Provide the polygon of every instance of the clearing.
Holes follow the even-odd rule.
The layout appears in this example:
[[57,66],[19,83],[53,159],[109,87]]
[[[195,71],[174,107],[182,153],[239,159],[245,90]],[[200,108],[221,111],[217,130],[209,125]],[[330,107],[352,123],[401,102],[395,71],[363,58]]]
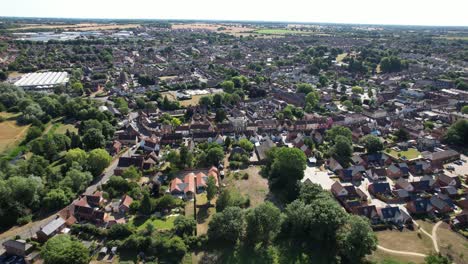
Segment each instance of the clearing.
[[15,119],[17,114],[8,113],[4,112],[0,112],[0,116],[8,120],[6,120],[0,123],[0,153],[10,150],[14,148],[19,145],[19,143],[23,140],[26,135],[29,125],[25,126],[18,126]]
[[375,232],[377,236],[379,245],[388,249],[400,251],[405,251],[426,254],[428,254],[435,250],[434,249],[431,239],[427,236],[421,232],[408,230],[406,229],[402,231],[394,230],[388,230]]
[[349,53],[341,53],[343,54],[339,54],[336,59],[337,62],[342,62],[344,59],[348,54]]
[[223,182],[230,188],[234,188],[238,190],[241,194],[246,195],[250,198],[250,203],[251,207],[255,207],[265,202],[268,198],[267,196],[269,192],[268,180],[264,178],[260,175],[260,166],[251,166],[246,169],[238,171],[242,174],[246,173],[250,174],[247,180],[241,179],[237,180],[232,177],[234,176],[227,177]]
[[421,156],[421,153],[416,149],[412,148],[408,148],[408,150],[404,151],[397,151],[393,149],[386,149],[385,152],[387,154],[390,156],[391,156],[396,159],[399,159],[404,157],[408,160],[416,159],[417,158]]
[[253,32],[257,34],[274,35],[286,35],[290,34],[299,35],[307,35],[312,34],[315,32],[305,31],[301,31],[286,29],[260,29]]

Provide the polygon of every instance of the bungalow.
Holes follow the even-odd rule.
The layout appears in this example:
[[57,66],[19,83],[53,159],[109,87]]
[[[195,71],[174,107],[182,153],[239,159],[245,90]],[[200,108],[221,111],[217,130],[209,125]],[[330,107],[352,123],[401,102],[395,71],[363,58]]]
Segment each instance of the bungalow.
[[374,183],[369,185],[368,188],[369,193],[374,195],[375,196],[379,197],[381,196],[385,197],[388,196],[392,196],[392,191],[389,183],[387,182],[380,182],[378,183]]
[[399,178],[395,183],[395,188],[400,189],[406,190],[407,192],[411,192],[415,191],[415,189],[411,183],[406,180],[402,178]]
[[402,171],[399,167],[394,164],[392,164],[388,167],[387,168],[387,173],[388,177],[392,178],[393,179],[397,179],[403,176],[403,172]]
[[372,224],[376,224],[380,219],[380,216],[379,216],[375,205],[366,205],[364,206],[356,207],[352,209],[352,211],[354,214],[368,218],[370,220]]
[[328,159],[327,163],[327,167],[332,171],[336,173],[337,172],[343,170],[343,168],[340,163],[333,158],[329,158],[331,159]]
[[448,196],[442,195],[443,196],[437,195],[435,195],[430,198],[431,205],[433,206],[435,212],[444,214],[448,213],[453,212],[453,204],[449,197]]
[[170,190],[169,190],[172,195],[177,196],[183,198],[187,200],[193,199],[196,189],[195,191],[196,186],[195,179],[195,175],[194,173],[190,173],[186,175],[185,175],[183,179],[177,178],[173,179],[170,184]]
[[360,165],[355,165],[340,171],[338,175],[342,181],[358,181],[362,180],[365,170],[364,166]]
[[435,210],[434,209],[430,201],[430,199],[426,198],[418,198],[418,199],[408,202],[405,207],[406,207],[409,212],[413,214],[424,214],[431,213]]
[[378,209],[378,213],[382,221],[389,223],[401,224],[406,222],[412,218],[398,208],[400,207],[394,206],[386,206],[388,207],[380,208]]
[[207,176],[205,173],[201,172],[197,173],[195,177],[196,177],[196,187],[197,193],[200,193],[205,191],[208,185],[208,181],[209,177],[213,177],[215,181],[215,184],[218,188],[219,186],[219,175],[218,170],[214,167],[212,167],[209,171]]

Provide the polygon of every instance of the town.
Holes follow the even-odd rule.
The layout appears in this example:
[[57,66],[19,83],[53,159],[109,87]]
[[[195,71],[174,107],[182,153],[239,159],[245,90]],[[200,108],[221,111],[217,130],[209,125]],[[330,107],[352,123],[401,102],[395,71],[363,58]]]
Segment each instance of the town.
[[52,19],[1,18],[0,23],[0,167],[0,263],[420,263],[468,263],[468,28],[281,23],[161,21],[84,21]]

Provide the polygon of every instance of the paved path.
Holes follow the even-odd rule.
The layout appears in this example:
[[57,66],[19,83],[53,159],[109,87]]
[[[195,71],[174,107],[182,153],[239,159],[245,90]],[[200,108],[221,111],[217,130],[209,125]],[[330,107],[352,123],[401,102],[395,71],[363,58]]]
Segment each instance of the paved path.
[[388,253],[401,255],[408,256],[426,257],[427,255],[419,253],[414,252],[400,251],[388,249],[379,245],[378,244],[377,248]]

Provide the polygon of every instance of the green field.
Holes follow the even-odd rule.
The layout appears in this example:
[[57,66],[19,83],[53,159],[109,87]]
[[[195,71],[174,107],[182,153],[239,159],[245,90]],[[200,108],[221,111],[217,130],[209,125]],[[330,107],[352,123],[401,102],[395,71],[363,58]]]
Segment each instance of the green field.
[[173,228],[174,226],[174,221],[176,218],[176,216],[167,216],[169,217],[157,218],[150,218],[146,219],[142,224],[142,219],[138,219],[132,218],[129,223],[131,225],[135,226],[137,231],[141,231],[146,229],[146,226],[150,223],[152,223],[155,229],[158,230],[168,230]]
[[398,151],[391,149],[389,149],[385,150],[385,153],[392,157],[396,159],[405,157],[406,159],[411,160],[419,157],[422,154],[416,149],[412,148],[408,148],[408,150],[404,151]]

